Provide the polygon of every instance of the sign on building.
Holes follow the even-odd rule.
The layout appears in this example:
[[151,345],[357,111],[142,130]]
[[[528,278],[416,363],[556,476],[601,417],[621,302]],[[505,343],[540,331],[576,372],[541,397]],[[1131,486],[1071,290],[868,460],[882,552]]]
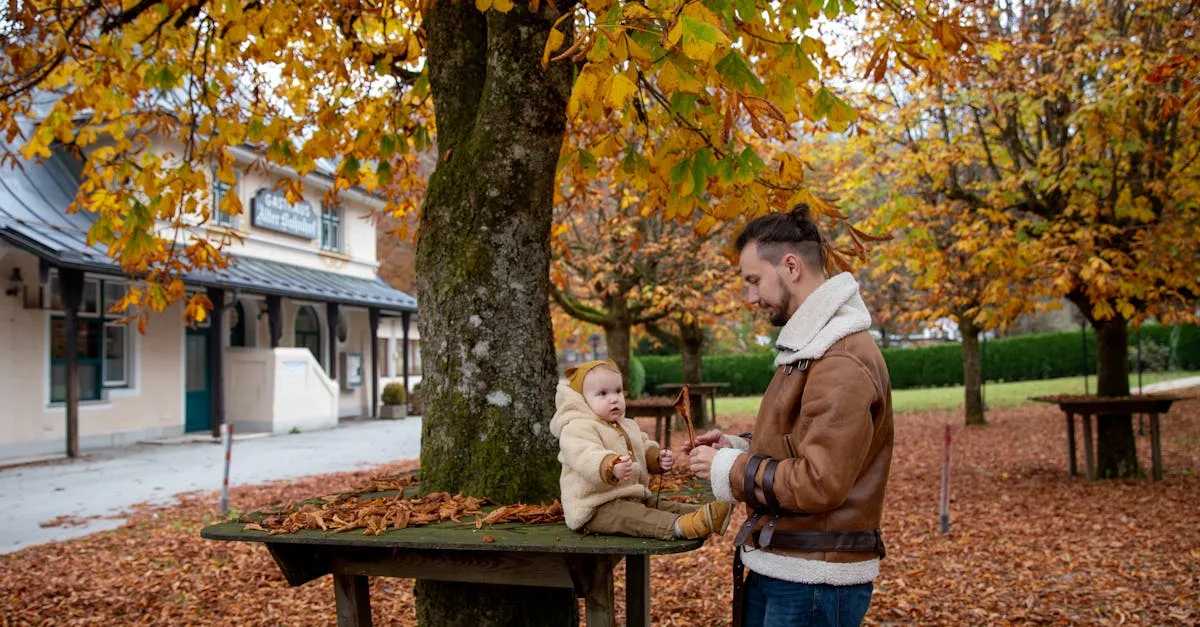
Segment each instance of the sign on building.
[[266,187],[258,190],[252,201],[251,221],[253,226],[307,239],[312,240],[318,238],[319,219],[309,203],[304,201],[294,204],[289,203],[283,193]]

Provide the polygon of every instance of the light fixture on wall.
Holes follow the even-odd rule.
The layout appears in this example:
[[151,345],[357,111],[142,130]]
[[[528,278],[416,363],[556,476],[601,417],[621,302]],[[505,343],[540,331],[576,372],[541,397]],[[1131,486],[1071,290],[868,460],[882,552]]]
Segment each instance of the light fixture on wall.
[[8,285],[5,291],[5,295],[12,297],[18,296],[23,292],[24,282],[19,267],[14,267],[11,274]]

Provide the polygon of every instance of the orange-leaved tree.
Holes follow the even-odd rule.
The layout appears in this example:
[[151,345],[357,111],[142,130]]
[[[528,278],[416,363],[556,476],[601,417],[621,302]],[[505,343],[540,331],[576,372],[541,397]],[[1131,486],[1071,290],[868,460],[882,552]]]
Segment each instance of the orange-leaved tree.
[[[498,0],[296,3],[174,1],[146,2],[23,0],[6,16],[4,54],[0,56],[0,132],[21,140],[26,156],[43,156],[55,142],[86,158],[77,206],[97,215],[91,235],[129,270],[148,279],[130,297],[155,310],[181,295],[180,272],[223,263],[222,248],[193,227],[206,218],[207,169],[231,181],[235,150],[252,150],[258,165],[288,168],[279,184],[293,200],[319,158],[339,164],[330,194],[356,186],[384,194],[394,212],[414,211],[418,155],[436,142],[437,164],[420,204],[416,286],[425,359],[422,489],[457,491],[507,502],[548,500],[558,495],[555,441],[546,431],[556,377],[549,312],[549,244],[557,169],[620,154],[623,173],[643,184],[645,205],[672,218],[702,209],[714,219],[789,207],[801,189],[796,171],[759,155],[746,139],[754,135],[783,137],[802,119],[841,129],[856,115],[823,81],[841,69],[812,26],[856,9],[853,1],[674,0],[651,3]],[[418,585],[418,615],[423,624],[563,623],[577,612],[571,594],[421,581]],[[933,33],[943,44],[954,26],[929,15],[923,2],[910,7],[888,1],[869,12],[896,12],[899,26],[887,34],[907,63],[924,63],[935,56],[909,56]],[[615,119],[620,134],[566,134],[567,125]],[[147,149],[155,137],[180,147],[166,155]],[[35,100],[46,93],[54,97],[47,110],[35,110]],[[653,136],[641,151],[627,138]],[[221,209],[235,215],[242,209],[232,201]]]
[[[974,131],[973,108],[980,101],[979,93],[966,88],[949,91],[936,74],[920,85],[880,83],[872,118],[878,121],[873,132],[853,139],[835,184],[850,212],[867,214],[870,228],[895,236],[872,251],[871,279],[896,298],[876,312],[926,326],[947,318],[953,320],[961,331],[965,418],[967,424],[985,424],[981,388],[983,374],[979,338],[983,331],[1002,329],[1043,301],[1035,296],[1049,287],[1045,275],[1038,276],[1035,247],[1020,240],[1013,216],[987,204],[986,197],[998,182],[986,166],[986,154]],[[867,190],[887,189],[884,196]]]
[[[1200,234],[1200,138],[1197,125],[1200,100],[1193,81],[1173,72],[1200,54],[1200,15],[1193,3],[1162,0],[1134,4],[1105,0],[1072,3],[1026,0],[1015,3],[980,3],[979,25],[990,41],[976,61],[968,64],[970,84],[983,95],[969,113],[968,124],[974,128],[987,170],[997,182],[983,202],[1010,215],[1019,236],[1038,249],[1038,265],[1051,274],[1052,293],[1076,304],[1095,330],[1098,355],[1098,391],[1101,396],[1128,395],[1127,328],[1153,318],[1166,323],[1195,320],[1198,291],[1195,278],[1200,267],[1194,244]],[[1127,477],[1139,474],[1131,416],[1103,416],[1099,421],[1098,470],[1101,476]]]
[[[1065,3],[1042,0],[995,2],[983,0],[957,5],[987,42],[971,49],[977,52],[911,86],[915,99],[937,97],[946,117],[931,108],[922,129],[938,129],[943,119],[951,121],[956,134],[939,151],[971,154],[942,160],[937,148],[908,156],[909,161],[941,162],[941,170],[929,169],[946,198],[960,203],[968,220],[983,216],[1015,235],[1019,251],[1032,253],[1039,272],[1049,274],[1049,294],[1073,301],[1097,332],[1100,396],[1128,395],[1127,327],[1153,318],[1168,323],[1195,319],[1197,292],[1195,279],[1200,263],[1191,244],[1200,234],[1200,145],[1197,135],[1200,101],[1195,80],[1187,74],[1199,52],[1200,15],[1192,3],[1163,0],[1134,4],[1105,0]],[[1130,416],[1103,416],[1099,422],[1099,471],[1102,476],[1128,477],[1139,473]],[[866,32],[887,32],[892,17],[875,13]]]

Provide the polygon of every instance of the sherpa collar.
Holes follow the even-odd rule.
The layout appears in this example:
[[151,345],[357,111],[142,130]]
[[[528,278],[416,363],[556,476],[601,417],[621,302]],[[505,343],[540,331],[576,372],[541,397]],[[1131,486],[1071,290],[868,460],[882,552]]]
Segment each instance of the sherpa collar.
[[802,360],[819,358],[837,341],[853,333],[871,328],[871,318],[860,293],[858,284],[850,273],[842,272],[828,279],[808,296],[782,329],[775,345],[780,351],[775,360],[776,366],[792,364]]

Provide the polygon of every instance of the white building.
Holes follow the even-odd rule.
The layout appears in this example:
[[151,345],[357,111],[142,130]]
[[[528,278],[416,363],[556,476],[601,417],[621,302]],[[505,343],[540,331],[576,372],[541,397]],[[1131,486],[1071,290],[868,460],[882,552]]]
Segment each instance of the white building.
[[[0,461],[67,453],[71,440],[84,450],[194,432],[217,433],[221,422],[232,423],[237,432],[281,432],[335,427],[340,417],[377,416],[381,377],[404,379],[403,339],[418,305],[413,297],[388,286],[376,276],[376,228],[366,217],[381,201],[356,190],[341,192],[338,206],[323,206],[321,196],[332,184],[329,167],[306,178],[306,200],[293,206],[273,188],[282,172],[246,174],[231,188],[216,182],[212,195],[239,194],[246,212],[236,218],[217,212],[208,224],[195,226],[213,238],[232,231],[242,239],[228,248],[233,262],[226,271],[189,273],[184,279],[190,290],[202,290],[222,311],[196,330],[184,327],[181,303],[151,318],[144,335],[107,311],[124,293],[130,281],[100,247],[86,244],[91,214],[64,212],[79,187],[79,162],[57,150],[47,162],[0,169],[0,391]],[[68,377],[77,379],[78,399],[68,398]],[[249,162],[256,156],[247,150],[237,156]],[[75,439],[67,431],[69,425],[78,425]],[[68,334],[73,311],[77,330]]]

